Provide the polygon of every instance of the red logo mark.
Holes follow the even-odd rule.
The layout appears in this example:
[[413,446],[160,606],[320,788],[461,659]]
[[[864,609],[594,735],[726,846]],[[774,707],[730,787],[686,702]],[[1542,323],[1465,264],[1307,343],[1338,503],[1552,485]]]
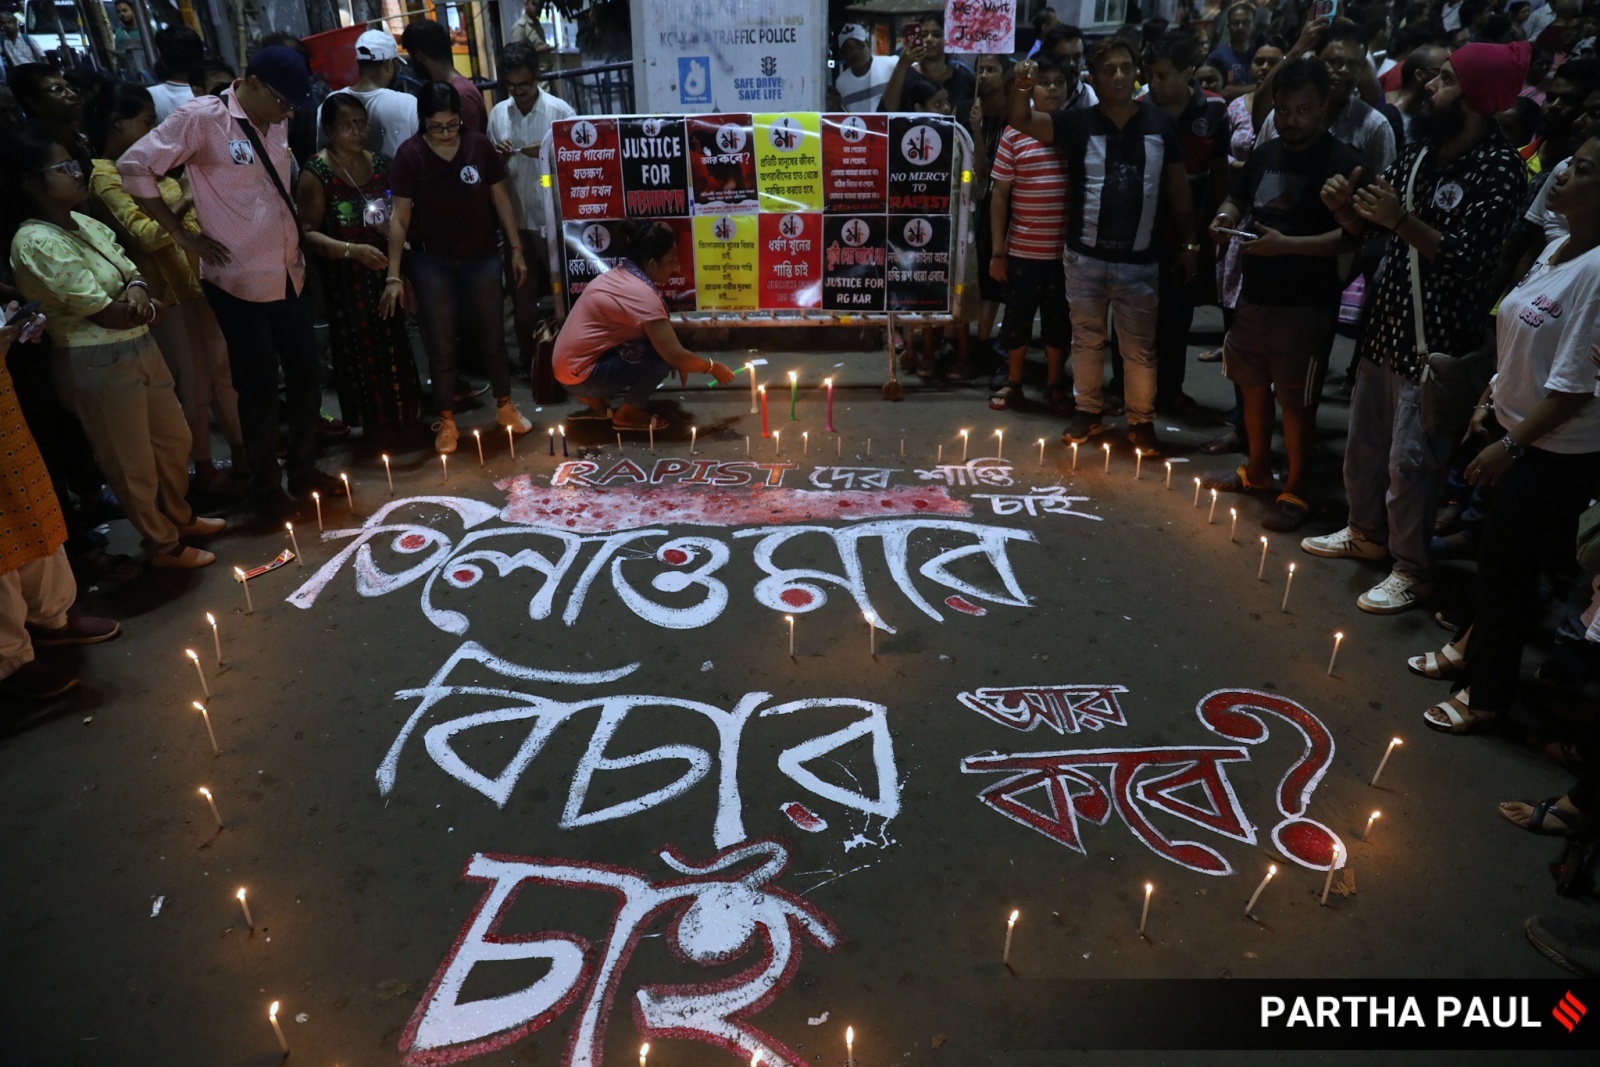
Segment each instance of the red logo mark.
[[1571,1034],[1587,1010],[1585,1005],[1576,998],[1569,990],[1561,1001],[1554,1007],[1552,1014]]

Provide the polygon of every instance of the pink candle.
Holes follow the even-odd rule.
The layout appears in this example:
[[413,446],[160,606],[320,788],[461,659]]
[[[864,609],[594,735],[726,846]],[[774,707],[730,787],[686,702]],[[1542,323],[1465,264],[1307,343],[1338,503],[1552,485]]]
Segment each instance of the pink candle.
[[829,433],[834,432],[833,417],[833,378],[826,378],[825,383],[827,390],[826,429]]
[[763,385],[758,388],[760,404],[762,425],[762,436],[766,438],[771,436],[769,425],[767,397],[765,386]]

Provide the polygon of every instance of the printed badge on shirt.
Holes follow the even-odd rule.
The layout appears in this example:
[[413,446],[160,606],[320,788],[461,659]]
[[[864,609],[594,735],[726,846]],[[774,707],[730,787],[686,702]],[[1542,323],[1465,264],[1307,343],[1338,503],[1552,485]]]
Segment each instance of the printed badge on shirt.
[[479,183],[480,179],[480,175],[476,167],[469,165],[464,165],[459,172],[462,183],[468,185],[474,185]]
[[1465,195],[1464,189],[1458,184],[1454,182],[1446,182],[1437,187],[1433,202],[1435,208],[1448,212],[1461,203]]
[[253,149],[249,140],[230,140],[228,144],[231,157],[235,165],[246,165],[254,163],[255,159]]

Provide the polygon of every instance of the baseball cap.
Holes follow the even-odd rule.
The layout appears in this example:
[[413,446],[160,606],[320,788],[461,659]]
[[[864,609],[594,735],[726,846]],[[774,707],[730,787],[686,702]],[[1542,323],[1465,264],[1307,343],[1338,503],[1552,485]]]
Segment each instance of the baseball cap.
[[305,62],[296,51],[286,46],[270,46],[259,51],[250,59],[245,76],[255,76],[297,108],[309,107],[311,100],[310,73]]
[[871,40],[868,31],[859,24],[851,23],[843,26],[839,32],[837,40],[841,48],[846,41],[855,40],[865,44]]
[[360,35],[355,46],[355,54],[358,61],[379,62],[400,57],[398,47],[392,35],[384,30],[367,30]]

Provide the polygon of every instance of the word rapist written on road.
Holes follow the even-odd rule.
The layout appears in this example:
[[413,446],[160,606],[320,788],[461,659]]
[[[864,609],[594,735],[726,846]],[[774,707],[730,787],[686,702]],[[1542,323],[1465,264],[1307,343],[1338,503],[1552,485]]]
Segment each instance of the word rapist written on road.
[[946,312],[951,305],[954,185],[966,152],[959,127],[944,116],[826,114],[799,112],[570,119],[552,127],[552,169],[568,297],[574,300],[623,254],[618,225],[628,218],[659,218],[673,226],[683,275],[662,289],[671,311],[789,310]]

